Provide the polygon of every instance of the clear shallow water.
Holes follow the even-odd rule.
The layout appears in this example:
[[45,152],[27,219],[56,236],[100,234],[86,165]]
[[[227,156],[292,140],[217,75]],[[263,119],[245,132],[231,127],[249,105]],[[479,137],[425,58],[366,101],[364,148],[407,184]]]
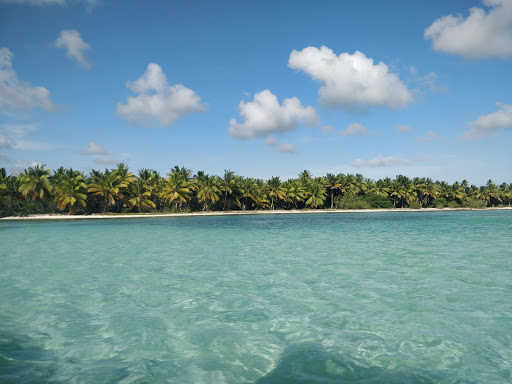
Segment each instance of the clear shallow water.
[[512,383],[512,211],[321,214],[131,219],[63,222],[0,222],[0,383],[148,383],[153,382],[192,383]]

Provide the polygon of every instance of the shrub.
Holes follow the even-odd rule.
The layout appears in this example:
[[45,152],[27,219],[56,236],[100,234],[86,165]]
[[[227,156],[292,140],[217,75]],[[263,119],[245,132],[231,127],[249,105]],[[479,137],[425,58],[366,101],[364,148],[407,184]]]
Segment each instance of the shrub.
[[464,207],[480,209],[483,208],[485,208],[487,205],[486,201],[474,198],[471,198],[464,202],[463,205]]
[[432,205],[436,208],[443,208],[447,206],[447,200],[444,198],[440,198],[432,200]]
[[338,209],[344,209],[348,210],[355,209],[369,209],[373,207],[361,197],[353,195],[345,195],[343,196],[337,196],[335,199],[335,204]]
[[371,207],[372,208],[393,208],[393,204],[391,200],[389,198],[375,194],[370,194],[366,196],[365,195],[364,199]]
[[414,209],[420,209],[422,208],[421,204],[417,201],[411,201],[413,202],[409,203],[409,208]]
[[449,203],[448,201],[447,207],[450,208],[460,208],[460,205],[455,201],[450,201]]

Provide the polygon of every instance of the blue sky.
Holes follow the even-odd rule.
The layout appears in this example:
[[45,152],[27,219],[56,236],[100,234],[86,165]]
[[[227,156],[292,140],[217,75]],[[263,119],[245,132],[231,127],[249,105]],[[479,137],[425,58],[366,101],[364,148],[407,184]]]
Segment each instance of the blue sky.
[[164,176],[174,164],[220,176],[228,168],[240,175],[266,179],[276,175],[285,180],[308,168],[315,177],[331,173],[359,173],[375,179],[403,174],[453,182],[464,179],[481,186],[490,178],[497,183],[511,182],[512,168],[512,0],[410,2],[406,1],[228,1],[0,0],[0,164],[13,174],[39,162],[54,170],[60,166],[84,170],[111,168],[123,160],[135,172],[142,168],[154,168]]

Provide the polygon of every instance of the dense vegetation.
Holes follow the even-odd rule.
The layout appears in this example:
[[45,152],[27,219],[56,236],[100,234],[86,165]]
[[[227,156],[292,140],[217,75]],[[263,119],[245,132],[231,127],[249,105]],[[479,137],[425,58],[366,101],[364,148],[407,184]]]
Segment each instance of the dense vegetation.
[[464,181],[450,184],[425,178],[410,178],[400,175],[394,179],[370,180],[359,174],[328,174],[324,177],[314,177],[306,170],[300,173],[297,178],[283,181],[277,176],[266,181],[238,176],[227,169],[222,177],[209,175],[201,171],[194,175],[191,170],[176,166],[163,178],[155,170],[141,169],[136,176],[122,162],[117,167],[103,172],[94,170],[87,176],[81,172],[61,167],[53,173],[43,165],[29,168],[19,175],[7,175],[5,168],[0,168],[0,216],[65,212],[72,214],[143,212],[172,212],[210,210],[222,211],[229,210],[328,208],[349,209],[384,208],[464,207],[481,208],[512,204],[512,184],[504,183],[498,186],[489,180],[485,186],[477,187]]

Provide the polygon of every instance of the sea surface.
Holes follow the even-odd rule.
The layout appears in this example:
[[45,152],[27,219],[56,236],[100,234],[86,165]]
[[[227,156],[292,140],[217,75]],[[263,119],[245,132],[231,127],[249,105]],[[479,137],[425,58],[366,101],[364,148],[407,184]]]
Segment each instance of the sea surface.
[[0,222],[0,383],[409,383],[512,383],[512,211],[444,212],[403,212],[303,214],[156,218],[99,220]]

